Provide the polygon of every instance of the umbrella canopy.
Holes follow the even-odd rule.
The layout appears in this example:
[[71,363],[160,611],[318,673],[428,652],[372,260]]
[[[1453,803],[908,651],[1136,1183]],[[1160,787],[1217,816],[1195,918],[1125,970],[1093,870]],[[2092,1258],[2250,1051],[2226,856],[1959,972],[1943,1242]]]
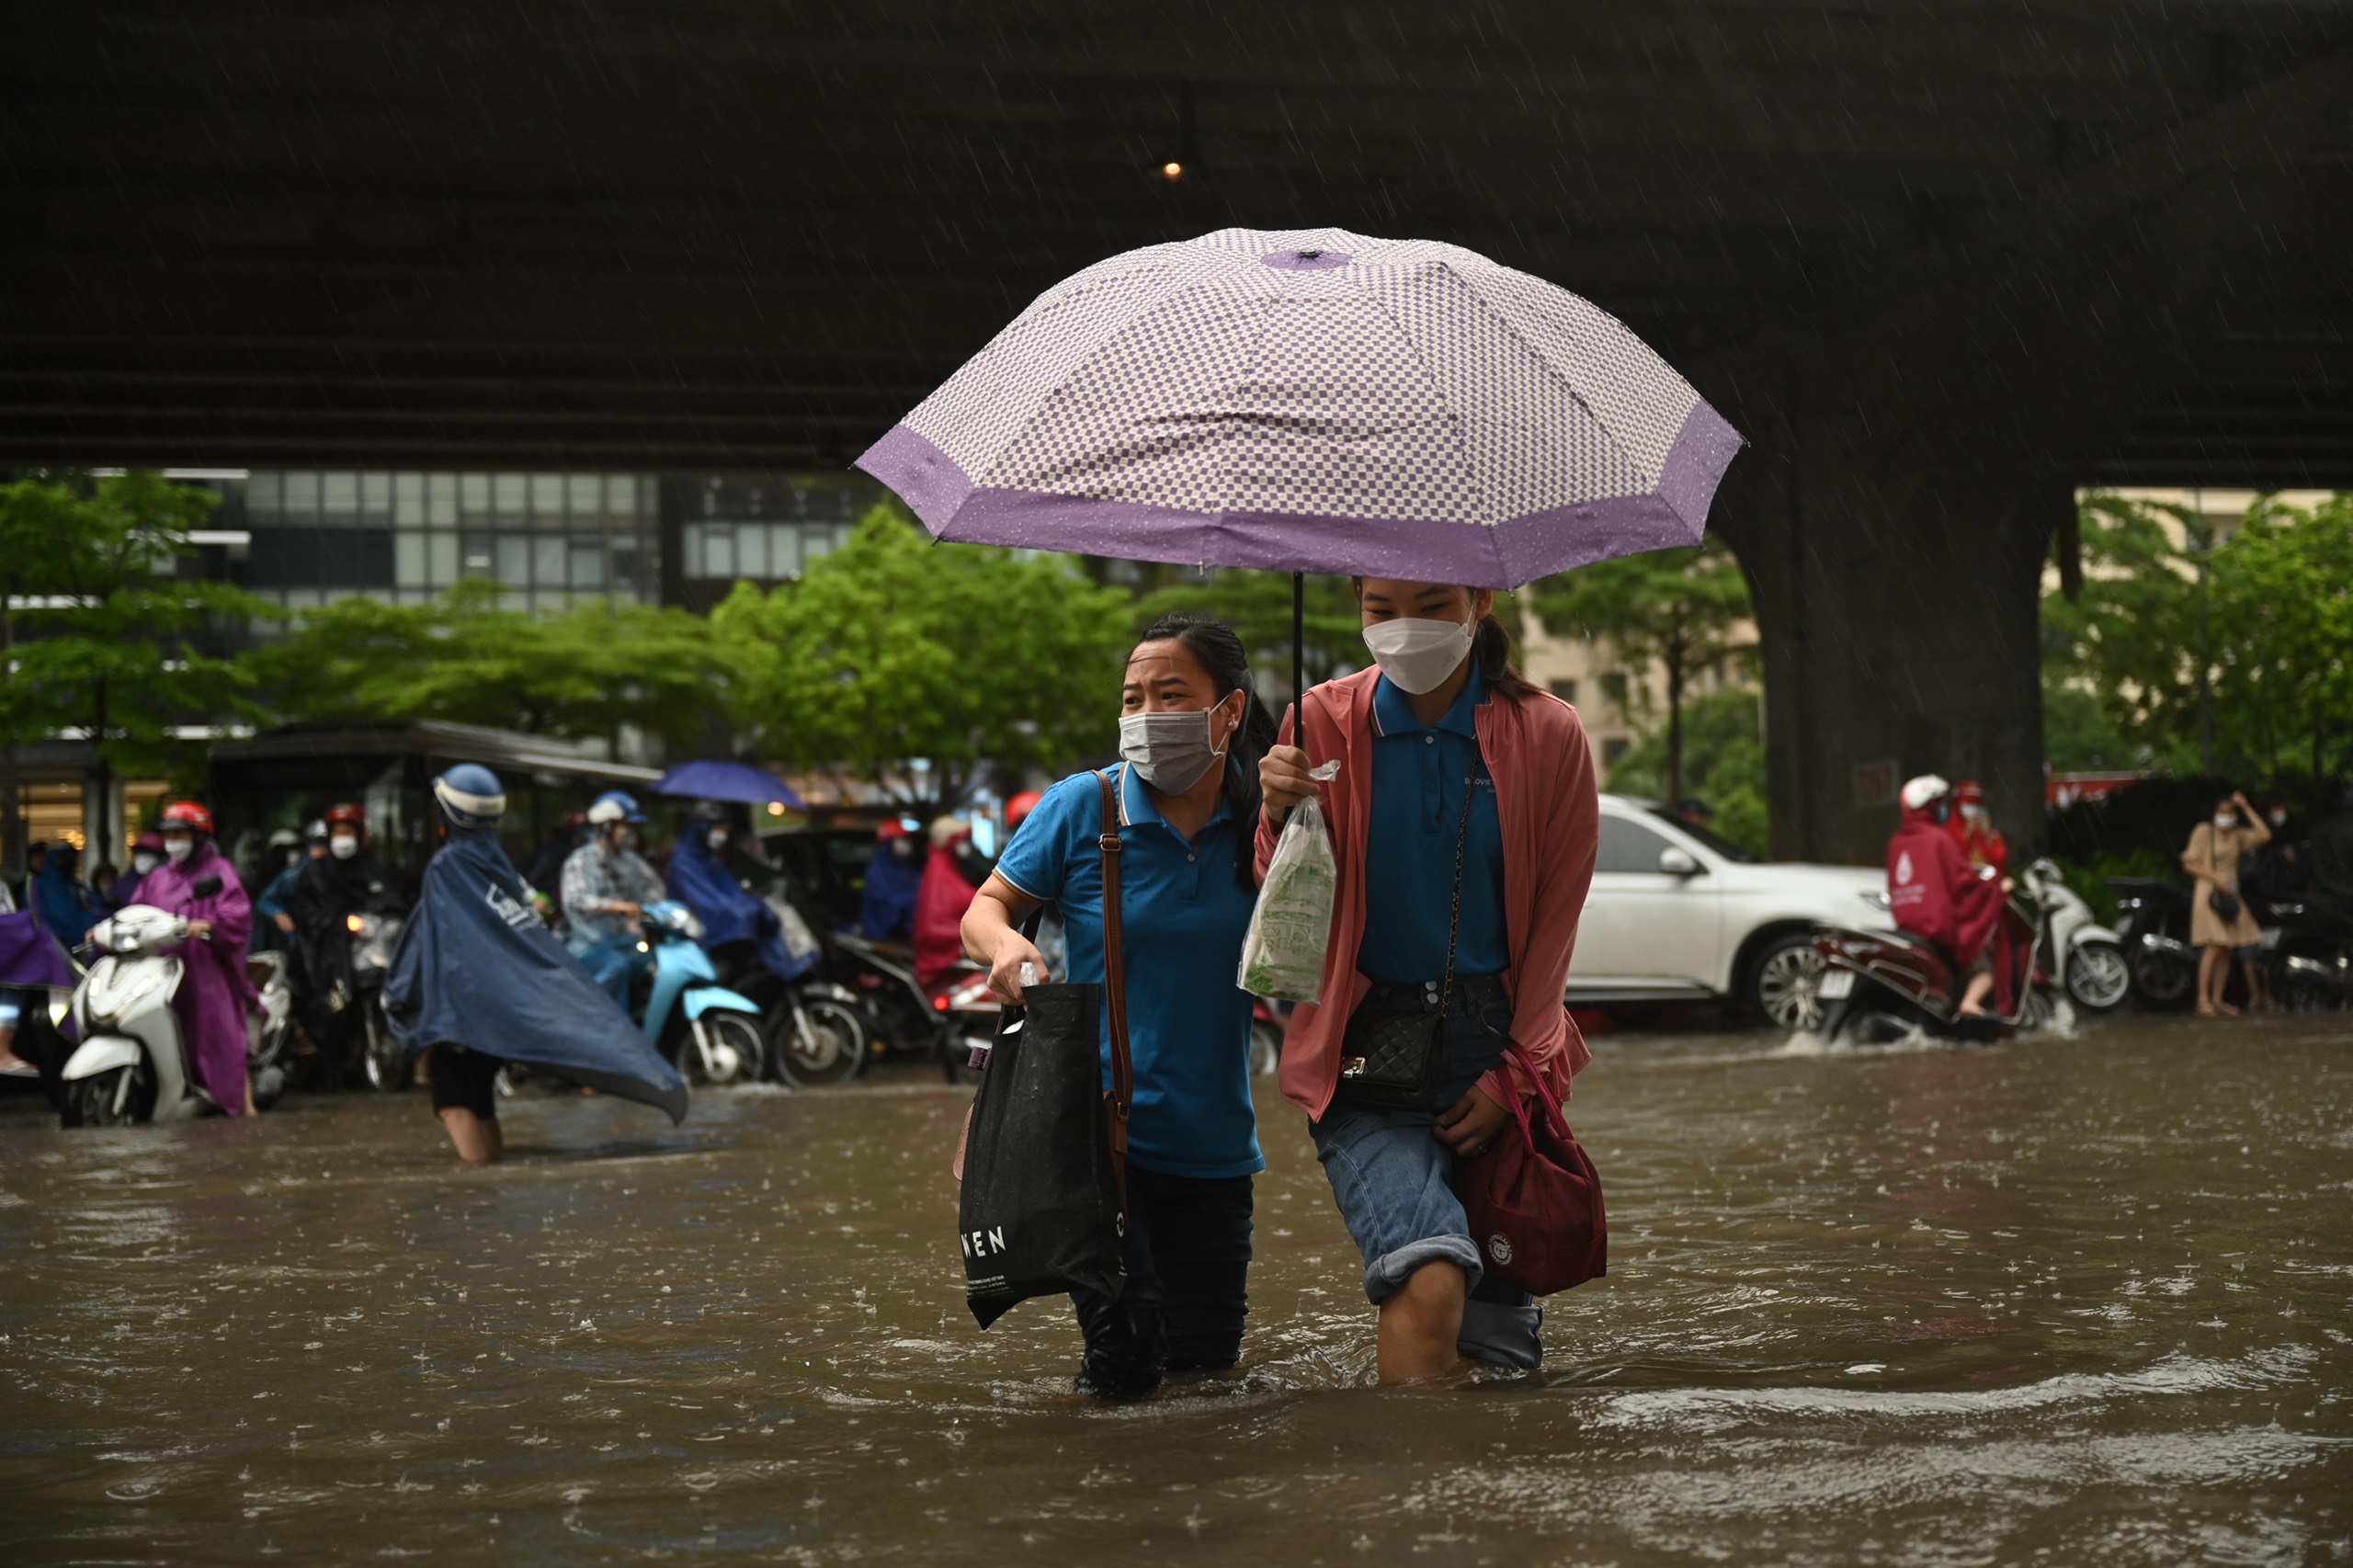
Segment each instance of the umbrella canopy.
[[1615,318],[1566,290],[1452,244],[1371,238],[1340,230],[1233,230],[1117,255],[1051,289],[858,460],[858,466],[899,493],[937,538],[1191,564],[1369,574],[1501,588],[1611,556],[1699,542],[1714,490],[1742,439],[1697,392]]
[[788,784],[766,769],[742,763],[706,760],[684,763],[667,770],[653,787],[656,794],[752,804],[779,802],[797,811],[806,804]]

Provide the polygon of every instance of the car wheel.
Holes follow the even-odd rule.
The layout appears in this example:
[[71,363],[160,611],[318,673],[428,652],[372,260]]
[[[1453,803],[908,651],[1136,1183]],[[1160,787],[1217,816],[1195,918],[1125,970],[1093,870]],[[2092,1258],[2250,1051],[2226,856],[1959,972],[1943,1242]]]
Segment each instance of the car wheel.
[[1773,1027],[1793,1030],[1819,1028],[1824,1013],[1818,989],[1825,963],[1812,936],[1799,935],[1782,938],[1768,949],[1753,968],[1747,999],[1753,1010]]
[[2068,956],[2066,988],[2075,1004],[2090,1011],[2105,1012],[2120,1006],[2129,994],[2132,978],[2121,946],[2101,939],[2076,944]]

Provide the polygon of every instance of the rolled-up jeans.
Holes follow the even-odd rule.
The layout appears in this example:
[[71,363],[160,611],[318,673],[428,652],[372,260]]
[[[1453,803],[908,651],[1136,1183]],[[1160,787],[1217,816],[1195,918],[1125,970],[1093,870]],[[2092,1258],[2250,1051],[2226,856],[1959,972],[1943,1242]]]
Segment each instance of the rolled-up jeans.
[[[1509,1043],[1511,1005],[1498,976],[1458,977],[1445,1028],[1449,1066],[1446,1083],[1428,1108],[1408,1110],[1354,1106],[1336,1100],[1310,1130],[1339,1209],[1364,1261],[1364,1289],[1376,1306],[1392,1296],[1420,1267],[1439,1260],[1463,1268],[1471,1288],[1457,1347],[1461,1356],[1525,1370],[1540,1366],[1542,1306],[1527,1293],[1488,1278],[1460,1200],[1453,1191],[1454,1153],[1434,1135],[1436,1121],[1499,1062]],[[1392,997],[1414,988],[1386,988]]]

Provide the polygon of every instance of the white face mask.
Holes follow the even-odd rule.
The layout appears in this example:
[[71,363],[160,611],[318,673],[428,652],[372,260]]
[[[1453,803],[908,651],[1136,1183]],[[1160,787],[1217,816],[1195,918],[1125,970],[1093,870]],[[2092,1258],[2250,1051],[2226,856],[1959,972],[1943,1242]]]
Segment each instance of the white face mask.
[[1411,695],[1432,691],[1453,675],[1472,651],[1473,633],[1469,622],[1403,618],[1367,625],[1362,635],[1381,669],[1393,685]]
[[2275,829],[2284,827],[2288,814],[2285,810],[2274,812],[2269,818],[2270,825]]
[[356,855],[358,846],[356,837],[342,835],[334,835],[329,838],[329,853],[337,859],[348,859]]
[[185,862],[192,854],[195,846],[192,838],[166,838],[165,843],[165,853],[174,863]]
[[707,842],[710,849],[715,853],[723,852],[729,841],[729,831],[722,827],[710,830],[707,836]]
[[2234,828],[2236,824],[2235,814],[2231,812],[2217,812],[2213,820],[2215,827],[2226,830]]
[[143,850],[133,854],[131,863],[134,873],[142,876],[153,870],[158,862],[158,858],[153,854]]
[[1122,716],[1120,722],[1120,755],[1150,786],[1166,794],[1180,794],[1190,789],[1220,761],[1226,749],[1213,741],[1216,707],[1206,710],[1142,713]]
[[1971,803],[1961,806],[1962,813],[1967,820],[1972,823],[1984,823],[1988,817],[1987,808],[1979,804]]

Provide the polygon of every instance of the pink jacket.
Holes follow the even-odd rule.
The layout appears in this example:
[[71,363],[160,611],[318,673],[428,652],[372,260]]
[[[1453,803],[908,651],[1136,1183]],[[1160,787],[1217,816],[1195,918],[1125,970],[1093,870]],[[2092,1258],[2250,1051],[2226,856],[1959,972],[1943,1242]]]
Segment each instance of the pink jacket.
[[[1514,1003],[1513,1040],[1526,1047],[1563,1100],[1591,1055],[1563,1006],[1565,981],[1583,906],[1596,863],[1598,813],[1592,751],[1574,710],[1547,694],[1516,702],[1493,696],[1474,710],[1481,751],[1495,782],[1505,858],[1505,912],[1511,961],[1504,980]],[[1336,1087],[1344,1026],[1370,986],[1354,963],[1367,922],[1364,877],[1372,783],[1370,716],[1378,668],[1311,688],[1305,700],[1307,745],[1312,763],[1341,759],[1340,776],[1319,791],[1333,835],[1338,870],[1334,922],[1321,990],[1326,1005],[1299,1006],[1283,1046],[1279,1080],[1286,1097],[1320,1119]],[[1262,880],[1279,836],[1262,815],[1257,836],[1257,869]],[[1500,1103],[1508,1103],[1502,1068],[1482,1079],[1479,1087]],[[1290,718],[1286,718],[1282,740],[1290,744]]]

